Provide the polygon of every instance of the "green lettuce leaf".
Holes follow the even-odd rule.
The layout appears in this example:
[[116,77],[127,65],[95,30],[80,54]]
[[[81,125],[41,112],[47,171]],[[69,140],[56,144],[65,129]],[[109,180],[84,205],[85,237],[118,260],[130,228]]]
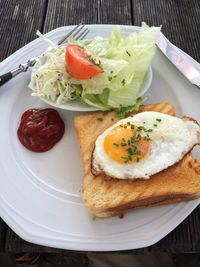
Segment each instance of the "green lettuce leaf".
[[133,32],[124,38],[121,35],[120,27],[116,27],[109,37],[96,37],[90,40],[75,41],[72,37],[68,38],[68,43],[75,43],[85,48],[99,64],[103,72],[87,80],[82,80],[72,77],[66,72],[65,65],[65,48],[55,48],[51,51],[47,53],[45,63],[39,61],[36,65],[33,70],[30,87],[33,91],[33,95],[45,97],[59,103],[64,103],[73,99],[79,99],[90,105],[102,110],[118,109],[119,114],[125,114],[128,110],[135,109],[139,104],[138,98],[141,93],[141,88],[146,74],[150,66],[151,62],[156,50],[155,44],[160,34],[160,27],[150,27],[143,23],[141,28],[137,31]]

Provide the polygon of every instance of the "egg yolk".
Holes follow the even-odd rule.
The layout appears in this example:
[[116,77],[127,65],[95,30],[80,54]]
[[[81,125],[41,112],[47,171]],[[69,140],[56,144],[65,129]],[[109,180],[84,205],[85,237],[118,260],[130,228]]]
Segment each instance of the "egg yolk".
[[150,146],[149,137],[145,136],[142,135],[141,131],[139,131],[137,126],[129,125],[125,124],[127,125],[120,125],[113,128],[105,138],[104,141],[104,149],[108,156],[113,160],[120,163],[132,163],[137,162],[148,154]]

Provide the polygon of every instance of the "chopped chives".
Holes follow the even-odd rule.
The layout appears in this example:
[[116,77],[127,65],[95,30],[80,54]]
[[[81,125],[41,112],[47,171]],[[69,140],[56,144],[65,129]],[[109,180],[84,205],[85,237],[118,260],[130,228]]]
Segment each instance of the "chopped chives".
[[125,143],[121,143],[121,146],[127,146],[127,144]]
[[129,147],[127,150],[127,152],[131,155],[133,155],[133,152],[131,148]]
[[128,161],[129,159],[131,162],[132,158],[130,154],[128,157]]
[[119,145],[120,144],[114,143],[113,144],[113,145],[118,147]]

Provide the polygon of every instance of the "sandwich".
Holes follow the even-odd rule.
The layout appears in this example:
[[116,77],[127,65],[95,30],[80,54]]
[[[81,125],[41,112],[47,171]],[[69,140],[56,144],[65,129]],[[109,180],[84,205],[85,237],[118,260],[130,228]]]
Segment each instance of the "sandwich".
[[100,112],[75,117],[75,126],[80,146],[81,155],[83,163],[83,185],[82,190],[83,196],[83,200],[90,213],[98,217],[107,217],[117,215],[121,215],[128,210],[172,203],[194,199],[200,197],[200,166],[198,162],[193,159],[190,152],[194,146],[200,143],[200,127],[194,119],[189,117],[175,118],[175,108],[169,103],[165,102],[141,106],[137,114],[132,114],[127,118],[122,120],[113,112],[104,115]]

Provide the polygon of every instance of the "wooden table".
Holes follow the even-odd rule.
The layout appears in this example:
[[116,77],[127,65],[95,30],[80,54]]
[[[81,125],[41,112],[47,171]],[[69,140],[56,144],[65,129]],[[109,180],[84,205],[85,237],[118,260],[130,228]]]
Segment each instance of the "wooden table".
[[[200,49],[200,1],[198,0],[94,0],[4,0],[0,0],[0,30],[1,34],[0,39],[0,60],[2,60],[35,38],[35,33],[37,29],[44,33],[61,26],[66,25],[74,25],[81,22],[88,24],[114,24],[141,25],[142,20],[151,26],[155,26],[162,25],[162,31],[172,42],[194,58],[200,62]],[[153,246],[143,249],[131,251],[126,251],[127,253],[149,251],[161,251],[177,253],[180,252],[200,252],[200,207],[197,207],[193,213],[173,231],[159,242]],[[0,251],[19,252],[31,251],[38,252],[57,252],[62,250],[35,245],[24,241],[18,236],[0,219]]]

